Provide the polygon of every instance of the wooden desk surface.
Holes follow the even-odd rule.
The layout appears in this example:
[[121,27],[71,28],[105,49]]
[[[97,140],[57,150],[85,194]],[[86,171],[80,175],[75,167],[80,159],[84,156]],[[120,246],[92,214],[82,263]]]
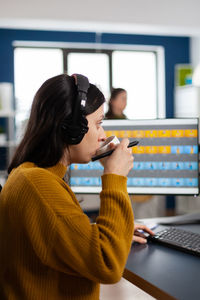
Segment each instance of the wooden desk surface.
[[[180,251],[157,244],[150,243],[145,245],[137,244],[133,245],[129,255],[123,277],[131,282],[157,299],[166,300],[180,299],[181,300],[200,300],[200,258]],[[195,232],[200,232],[200,224],[196,225],[182,225],[178,227]]]

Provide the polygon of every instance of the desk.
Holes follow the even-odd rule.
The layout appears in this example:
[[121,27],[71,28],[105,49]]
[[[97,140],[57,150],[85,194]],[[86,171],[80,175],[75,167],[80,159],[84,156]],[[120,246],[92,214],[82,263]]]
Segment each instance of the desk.
[[[152,243],[143,245],[134,243],[132,247],[129,255],[123,277],[157,299],[165,300],[172,300],[176,299],[183,300],[200,300],[200,257],[195,256],[177,250]],[[196,225],[180,225],[175,227],[177,227],[192,231],[200,234],[200,224]],[[163,228],[163,226],[159,226],[157,230]]]

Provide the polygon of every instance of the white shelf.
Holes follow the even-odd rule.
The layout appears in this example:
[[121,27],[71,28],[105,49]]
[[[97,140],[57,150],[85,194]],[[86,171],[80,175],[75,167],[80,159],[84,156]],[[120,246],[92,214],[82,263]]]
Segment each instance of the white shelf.
[[0,147],[13,147],[17,146],[17,142],[13,141],[6,141],[2,143],[0,143]]
[[[16,112],[14,107],[13,106],[14,101],[13,90],[13,84],[8,82],[7,82],[0,83],[0,119],[2,124],[3,130],[1,130],[3,134],[3,137],[1,134],[0,143],[0,147],[2,152],[6,154],[1,157],[2,163],[2,167],[5,166],[5,170],[1,169],[0,171],[1,183],[3,185],[7,177],[7,171],[6,171],[8,164],[11,160],[14,151],[17,144],[15,140],[15,118]],[[2,179],[4,178],[5,180]]]
[[190,117],[200,117],[200,87],[193,86],[191,85],[187,85],[189,86],[179,87],[175,89],[174,110],[175,117],[180,117],[178,118],[185,117],[183,118]]
[[14,117],[15,115],[15,111],[10,111],[0,110],[0,117]]
[[7,171],[5,170],[0,170],[0,177],[2,177],[3,175],[3,177],[7,175]]

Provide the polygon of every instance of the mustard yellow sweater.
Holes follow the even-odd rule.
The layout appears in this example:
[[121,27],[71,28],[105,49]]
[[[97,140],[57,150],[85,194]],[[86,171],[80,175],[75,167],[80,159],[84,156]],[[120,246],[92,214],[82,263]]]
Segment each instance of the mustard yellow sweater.
[[133,231],[133,214],[126,187],[126,177],[110,174],[102,175],[102,186],[100,212],[95,225],[90,223],[88,217],[84,214],[74,194],[70,188],[62,179],[66,171],[66,167],[60,164],[50,168],[40,168],[27,161],[12,171],[1,193],[0,204],[0,300],[21,300],[94,300],[99,299],[99,283],[115,283],[121,278],[130,249]]

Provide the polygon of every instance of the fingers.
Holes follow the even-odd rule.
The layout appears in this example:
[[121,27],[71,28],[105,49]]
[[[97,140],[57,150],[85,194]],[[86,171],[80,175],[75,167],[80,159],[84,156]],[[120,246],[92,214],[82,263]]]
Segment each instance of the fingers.
[[128,138],[123,138],[125,139],[122,139],[121,143],[120,143],[122,148],[126,150],[127,150],[128,153],[132,155],[132,148],[128,148],[129,142],[130,142]]
[[[129,139],[128,138],[124,138],[124,140],[123,138],[120,144],[119,144],[122,149],[127,151],[128,153],[132,155],[132,150],[132,148],[128,148],[129,143]],[[133,156],[132,156],[132,160],[133,160]]]
[[128,138],[124,138],[120,143],[121,144],[116,144],[118,145],[110,143],[110,149],[121,148],[122,150],[126,150],[126,152],[132,155],[132,148],[128,148],[129,143],[129,139]]
[[136,242],[142,244],[146,244],[147,242],[148,241],[144,238],[137,236],[133,235],[132,242]]
[[134,234],[132,240],[134,242],[136,242],[142,244],[146,244],[147,242],[147,240],[145,236],[142,232],[138,231],[140,230],[147,233],[151,235],[152,235],[156,234],[149,228],[145,225],[139,224],[134,224]]
[[130,148],[128,148],[129,153],[132,154],[132,149]]
[[112,150],[110,149],[115,149],[116,148],[116,144],[112,143],[109,144],[109,149]]
[[[126,138],[121,141],[121,143],[116,146],[115,144],[114,146],[114,150],[110,157],[107,158],[107,160],[102,162],[103,165],[104,163],[104,174],[111,173],[123,176],[127,176],[127,175],[133,167],[133,161],[134,159],[132,153],[132,149],[128,148],[129,143],[129,139]],[[113,147],[112,144],[111,147]]]
[[143,237],[141,238],[146,238],[145,234],[141,232],[137,231],[135,231],[134,234],[136,236]]
[[136,224],[135,223],[134,228],[135,231],[139,229],[139,230],[143,230],[145,232],[149,233],[150,235],[154,235],[155,233],[149,228],[145,225],[140,224]]
[[128,138],[124,138],[124,140],[123,138],[120,144],[121,145],[123,149],[127,149],[127,148],[129,144],[129,139]]

